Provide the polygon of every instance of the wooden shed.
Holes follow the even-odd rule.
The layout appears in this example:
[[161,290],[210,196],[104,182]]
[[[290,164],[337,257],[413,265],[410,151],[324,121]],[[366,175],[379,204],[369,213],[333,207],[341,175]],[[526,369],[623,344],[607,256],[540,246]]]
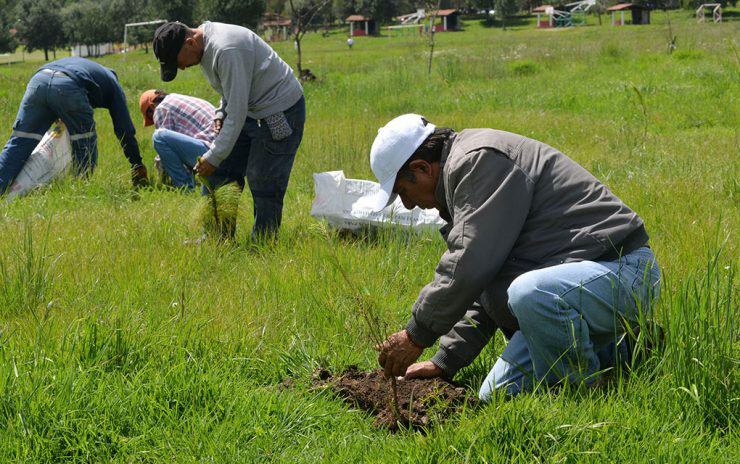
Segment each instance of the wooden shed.
[[456,9],[443,9],[430,12],[429,16],[434,16],[441,19],[440,24],[434,24],[435,32],[453,31],[461,29],[460,12]]
[[[549,28],[553,27],[553,13],[555,9],[552,5],[542,5],[533,9],[532,12],[536,14],[537,18],[537,28]],[[546,17],[542,18],[543,14]]]
[[378,35],[378,29],[376,21],[369,17],[361,15],[352,15],[346,18],[350,25],[350,36],[357,36]]
[[650,23],[650,8],[640,5],[632,3],[621,3],[608,8],[607,11],[611,13],[611,22],[612,26],[625,25],[625,11],[631,11],[632,15],[632,24],[637,25]]
[[292,24],[292,19],[275,14],[266,14],[263,18],[261,25],[264,36],[270,41],[280,41],[285,40],[289,37]]

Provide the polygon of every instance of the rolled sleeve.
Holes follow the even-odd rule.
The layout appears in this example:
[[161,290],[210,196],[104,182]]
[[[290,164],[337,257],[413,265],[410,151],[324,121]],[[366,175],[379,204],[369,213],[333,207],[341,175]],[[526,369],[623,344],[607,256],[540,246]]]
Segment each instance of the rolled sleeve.
[[220,120],[221,120],[225,119],[226,115],[225,109],[226,105],[226,103],[223,98],[221,98],[219,103],[219,107],[215,110],[215,119]]

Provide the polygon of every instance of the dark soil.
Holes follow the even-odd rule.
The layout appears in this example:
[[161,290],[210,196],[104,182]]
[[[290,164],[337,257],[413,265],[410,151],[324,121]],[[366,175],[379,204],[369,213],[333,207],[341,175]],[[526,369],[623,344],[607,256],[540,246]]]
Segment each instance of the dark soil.
[[329,387],[351,404],[377,417],[374,425],[394,430],[401,428],[427,428],[431,423],[446,419],[465,403],[469,404],[477,403],[477,399],[467,395],[464,389],[456,386],[442,379],[427,379],[397,380],[397,386],[400,417],[396,418],[391,405],[391,381],[385,378],[382,371],[362,372],[351,366],[342,375],[332,376],[330,372],[323,369],[318,371],[315,376],[316,385]]

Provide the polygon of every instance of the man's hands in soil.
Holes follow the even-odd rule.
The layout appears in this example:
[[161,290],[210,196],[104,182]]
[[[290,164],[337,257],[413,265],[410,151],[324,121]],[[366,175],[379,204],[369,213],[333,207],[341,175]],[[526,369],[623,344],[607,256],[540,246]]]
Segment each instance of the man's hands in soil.
[[131,175],[133,187],[141,187],[149,185],[148,178],[148,174],[145,166],[140,164],[132,166]]
[[214,166],[204,159],[200,158],[199,160],[193,169],[196,173],[202,176],[208,176],[212,175],[216,168]]
[[409,366],[404,377],[407,381],[409,379],[420,378],[420,379],[441,377],[444,375],[444,371],[431,361],[423,361],[425,362],[416,363]]
[[418,359],[424,349],[413,342],[406,331],[402,330],[391,335],[380,347],[380,352],[378,360],[380,365],[384,368],[385,377],[398,376],[403,376],[407,373],[407,368]]

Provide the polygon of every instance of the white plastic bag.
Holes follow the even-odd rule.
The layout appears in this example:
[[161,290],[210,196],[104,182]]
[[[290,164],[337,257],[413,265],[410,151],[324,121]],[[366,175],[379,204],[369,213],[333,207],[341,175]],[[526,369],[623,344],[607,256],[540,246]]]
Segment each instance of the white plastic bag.
[[50,183],[55,178],[61,175],[69,165],[72,159],[72,150],[70,136],[64,125],[60,122],[47,132],[29,157],[23,168],[13,181],[7,195],[6,200],[11,201],[16,197],[24,195],[36,187]]
[[343,171],[331,171],[314,174],[315,197],[310,214],[317,218],[325,218],[330,225],[341,229],[356,230],[368,225],[377,226],[387,224],[396,224],[417,229],[428,228],[439,228],[447,223],[440,217],[436,210],[423,210],[417,207],[412,210],[405,209],[399,197],[381,212],[373,212],[369,209],[359,205],[358,200],[363,197],[375,193],[379,188],[379,184],[371,181],[345,178]]

